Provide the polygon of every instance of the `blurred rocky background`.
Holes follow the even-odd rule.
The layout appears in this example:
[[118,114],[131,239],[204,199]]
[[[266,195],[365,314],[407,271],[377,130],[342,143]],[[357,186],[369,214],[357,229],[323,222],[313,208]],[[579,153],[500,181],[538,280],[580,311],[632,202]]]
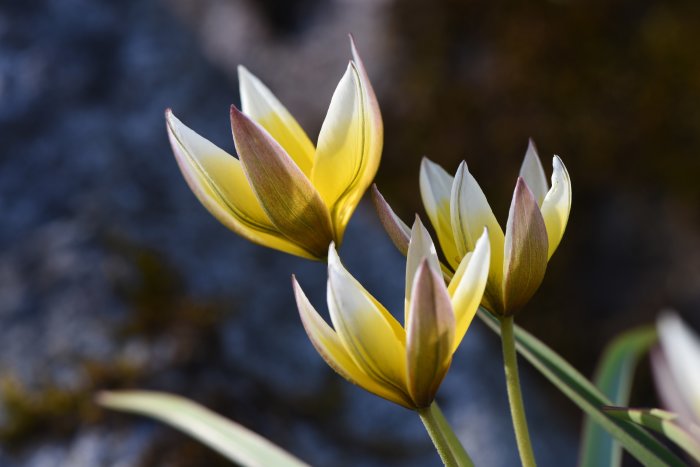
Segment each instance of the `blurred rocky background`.
[[[94,392],[104,388],[149,388],[174,392],[194,399],[254,429],[314,465],[435,465],[439,462],[416,416],[352,387],[329,370],[308,342],[297,317],[288,281],[296,272],[314,302],[324,308],[324,268],[249,244],[220,226],[199,204],[183,182],[167,144],[162,111],[168,106],[193,129],[232,152],[227,108],[238,101],[236,65],[244,63],[276,92],[314,139],[349,56],[347,33],[353,32],[379,98],[386,127],[384,156],[376,183],[405,220],[421,209],[417,181],[420,158],[426,154],[452,172],[465,158],[503,221],[528,137],[534,137],[548,171],[550,155],[561,154],[573,178],[574,202],[568,230],[537,296],[518,320],[590,376],[604,343],[623,329],[653,321],[660,307],[675,307],[696,329],[700,328],[700,65],[700,6],[695,2],[481,2],[397,0],[3,0],[0,5],[0,462],[4,466],[175,466],[226,465],[222,458],[182,435],[149,420],[101,411],[92,402]],[[502,381],[498,342],[479,322],[474,324],[440,393],[442,405],[479,465],[508,466],[517,463]],[[341,252],[351,270],[396,311],[402,307],[403,260],[387,241],[368,205],[360,205]],[[541,465],[573,465],[581,414],[524,363],[525,394]],[[643,363],[632,401],[652,405],[655,398]]]

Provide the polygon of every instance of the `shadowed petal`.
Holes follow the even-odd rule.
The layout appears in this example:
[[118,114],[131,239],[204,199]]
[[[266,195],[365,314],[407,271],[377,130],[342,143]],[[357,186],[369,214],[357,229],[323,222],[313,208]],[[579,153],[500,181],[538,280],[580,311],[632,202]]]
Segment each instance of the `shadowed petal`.
[[682,415],[682,424],[687,425],[689,421],[700,425],[700,415],[695,415],[689,403],[685,398],[670,368],[668,359],[659,345],[650,350],[650,358],[653,377],[658,395],[662,403],[663,407],[671,411]]
[[541,206],[544,199],[549,189],[549,185],[540,159],[533,141],[530,138],[526,154],[521,167],[519,176],[523,178],[528,187],[532,192],[539,206]]
[[305,132],[293,117],[266,86],[243,66],[238,66],[238,72],[242,112],[264,128],[281,145],[307,177],[310,175],[315,149]]
[[396,215],[379,191],[374,183],[371,189],[373,203],[381,223],[389,237],[397,248],[404,256],[407,255],[411,229]]
[[571,207],[572,195],[570,178],[567,170],[560,158],[554,155],[553,162],[552,186],[541,205],[541,211],[546,226],[549,244],[548,254],[548,258],[550,258],[558,246],[564,233],[568,220]]
[[435,246],[428,232],[421,222],[417,214],[412,228],[410,241],[407,254],[406,265],[405,288],[405,315],[404,324],[408,323],[409,319],[408,315],[411,309],[410,302],[412,295],[412,288],[414,284],[414,278],[420,265],[421,265],[425,259],[436,274],[441,274],[441,269]]
[[334,247],[330,246],[328,254],[328,305],[333,326],[345,348],[358,366],[374,380],[388,386],[392,386],[400,391],[405,388],[406,374],[405,347],[405,332],[398,322],[353,278],[340,262]]
[[490,244],[488,234],[485,227],[483,233],[477,241],[474,251],[465,255],[455,273],[448,287],[448,292],[451,297],[456,323],[453,347],[453,353],[457,349],[468,329],[477,311],[483,296],[488,277],[490,261]]
[[691,406],[695,420],[700,420],[700,339],[681,319],[676,313],[665,312],[658,321],[659,338],[669,368],[677,387],[687,404]]
[[451,191],[454,180],[443,168],[424,157],[421,161],[419,182],[422,201],[429,218],[437,234],[438,239],[446,259],[453,269],[457,267],[462,256],[458,253],[453,233],[450,208]]
[[502,308],[502,291],[501,287],[503,275],[504,234],[493,213],[483,192],[473,176],[469,173],[466,163],[462,162],[457,171],[451,193],[451,213],[454,236],[460,257],[474,249],[476,241],[482,234],[484,227],[487,227],[490,244],[490,259],[489,278],[485,294],[482,303],[490,310],[494,312]]
[[230,229],[252,242],[307,258],[314,258],[311,254],[288,240],[278,231],[260,205],[248,182],[239,160],[235,158],[187,127],[167,109],[166,119],[169,138],[179,167],[190,188],[211,214]]
[[353,57],[332,98],[327,115],[323,123],[319,137],[311,178],[325,203],[330,208],[333,221],[338,230],[336,238],[341,238],[343,231],[360,199],[373,180],[379,164],[383,142],[383,127],[378,105],[374,94],[361,61],[351,39]]
[[520,309],[533,295],[541,283],[546,270],[547,262],[548,242],[545,224],[535,198],[523,179],[519,176],[510,209],[506,232],[505,244],[504,271],[504,309],[506,313],[512,314]]
[[432,401],[451,363],[455,328],[455,320],[449,295],[439,270],[434,269],[426,257],[420,264],[415,275],[409,320],[406,325],[407,333],[406,353],[407,361],[408,390],[417,407],[427,407]]
[[357,366],[343,345],[335,331],[329,326],[313,307],[294,277],[292,279],[296,302],[304,328],[310,340],[318,352],[330,367],[347,380],[374,394],[411,409],[411,403],[402,392],[373,379]]
[[263,209],[273,223],[283,234],[317,258],[324,258],[329,244],[333,240],[333,236],[329,213],[318,193],[303,173],[279,144],[261,127],[232,106],[231,111],[231,124],[237,151],[252,187]]

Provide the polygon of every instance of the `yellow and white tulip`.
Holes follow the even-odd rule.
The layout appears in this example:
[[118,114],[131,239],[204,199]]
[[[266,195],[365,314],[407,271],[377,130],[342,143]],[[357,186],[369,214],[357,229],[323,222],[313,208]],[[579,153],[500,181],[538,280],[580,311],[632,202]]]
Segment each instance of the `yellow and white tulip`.
[[534,145],[530,142],[523,162],[510,209],[505,234],[495,217],[483,192],[463,161],[454,178],[438,165],[425,158],[421,164],[420,177],[420,189],[425,208],[437,235],[447,262],[454,270],[465,255],[474,249],[476,240],[484,227],[488,228],[491,250],[491,264],[488,283],[482,304],[493,313],[502,316],[511,315],[516,312],[530,299],[542,281],[548,261],[556,249],[562,237],[568,220],[571,204],[571,183],[567,170],[559,157],[553,157],[552,184],[550,188]]
[[490,248],[486,231],[476,240],[473,251],[465,255],[457,267],[452,281],[446,286],[443,279],[435,247],[425,228],[417,218],[412,229],[407,254],[404,327],[344,268],[333,245],[329,247],[327,300],[332,327],[315,310],[294,278],[293,283],[297,304],[305,330],[317,351],[333,369],[346,379],[372,393],[410,409],[420,409],[430,405],[451,363],[452,356],[465,334],[479,306],[488,276]]
[[351,39],[352,59],[333,96],[315,148],[298,123],[265,85],[243,67],[239,67],[239,77],[242,111],[231,106],[231,124],[238,159],[234,157],[187,127],[168,110],[166,116],[168,132],[177,162],[189,186],[206,208],[224,225],[252,242],[310,259],[325,259],[330,242],[341,243],[345,228],[353,212],[375,175],[380,161],[383,139],[383,126],[376,98],[354,44]]

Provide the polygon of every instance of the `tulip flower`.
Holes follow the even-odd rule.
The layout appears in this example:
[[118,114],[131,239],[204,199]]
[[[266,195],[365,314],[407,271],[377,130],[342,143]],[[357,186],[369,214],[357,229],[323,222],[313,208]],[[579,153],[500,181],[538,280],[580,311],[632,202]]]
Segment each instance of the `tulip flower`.
[[463,161],[454,178],[438,165],[424,158],[420,172],[420,186],[423,202],[447,261],[455,269],[463,257],[475,248],[475,240],[484,227],[488,228],[491,250],[491,263],[488,282],[482,303],[485,308],[499,316],[510,316],[519,310],[533,295],[542,281],[548,261],[556,249],[562,237],[568,220],[571,203],[571,185],[568,173],[562,161],[557,157],[553,158],[552,184],[550,188],[534,145],[530,142],[522,165],[510,208],[505,235],[494,215],[483,192]]
[[666,312],[660,318],[657,325],[660,343],[659,347],[655,348],[651,355],[652,368],[655,381],[662,401],[665,407],[680,416],[681,423],[690,428],[689,432],[695,435],[700,444],[700,337],[682,321],[680,317],[674,313]]
[[327,301],[333,328],[315,310],[294,277],[293,283],[297,304],[304,327],[313,345],[330,366],[344,378],[372,393],[410,409],[421,409],[430,405],[450,365],[452,356],[465,334],[478,308],[486,283],[488,272],[490,249],[486,233],[476,240],[474,250],[462,259],[450,284],[446,286],[443,280],[435,247],[425,228],[417,218],[412,229],[407,258],[404,321],[405,328],[344,268],[332,244],[329,249]]
[[237,159],[187,127],[168,110],[166,114],[168,133],[177,162],[187,182],[202,204],[224,225],[252,242],[310,259],[325,259],[330,242],[341,243],[345,228],[353,212],[377,171],[383,143],[383,127],[376,98],[354,44],[351,39],[352,59],[333,96],[315,148],[298,123],[265,85],[242,66],[238,68],[242,109],[231,106],[231,123]]

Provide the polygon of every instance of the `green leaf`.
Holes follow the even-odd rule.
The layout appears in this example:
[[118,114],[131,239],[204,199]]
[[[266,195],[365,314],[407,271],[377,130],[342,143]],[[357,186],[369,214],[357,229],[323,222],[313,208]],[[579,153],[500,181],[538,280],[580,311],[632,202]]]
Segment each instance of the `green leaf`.
[[[623,406],[628,405],[631,388],[635,370],[638,361],[657,340],[655,328],[651,326],[644,326],[626,332],[618,336],[610,342],[604,351],[598,365],[594,379],[595,385],[616,405]],[[620,447],[605,430],[590,417],[586,417],[584,427],[584,433],[581,445],[580,467],[619,466],[622,458]]]
[[643,426],[663,435],[677,445],[698,462],[700,462],[700,426],[690,423],[685,424],[679,423],[679,417],[677,414],[659,409],[637,409],[622,407],[605,407],[604,411],[615,418]]
[[[633,456],[644,465],[659,465],[684,466],[685,463],[642,428],[611,418],[602,411],[602,407],[611,405],[608,398],[588,380],[554,351],[522,328],[515,326],[516,347],[519,353],[590,417],[608,432]],[[479,311],[479,316],[491,329],[500,334],[499,320],[482,308]]]
[[122,392],[101,392],[98,397],[98,403],[112,409],[140,414],[157,419],[192,436],[215,450],[232,461],[246,467],[257,467],[274,466],[285,467],[289,466],[298,467],[307,465],[261,436],[193,402],[181,397],[165,393],[146,391],[126,391]]

